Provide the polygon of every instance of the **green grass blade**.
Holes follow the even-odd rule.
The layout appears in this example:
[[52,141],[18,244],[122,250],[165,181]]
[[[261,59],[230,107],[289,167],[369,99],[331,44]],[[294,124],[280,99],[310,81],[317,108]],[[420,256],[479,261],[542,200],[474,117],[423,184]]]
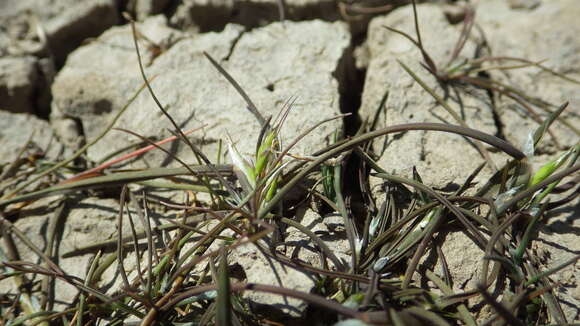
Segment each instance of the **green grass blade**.
[[327,160],[339,155],[343,152],[365,143],[375,138],[392,133],[414,130],[423,130],[448,132],[467,136],[482,141],[500,149],[509,155],[517,159],[522,159],[526,157],[521,151],[510,144],[496,137],[473,129],[437,123],[411,123],[409,124],[395,125],[360,135],[322,154],[315,160],[303,166],[302,170],[299,172],[290,180],[286,184],[283,188],[279,190],[272,200],[259,211],[258,218],[264,218],[286,195],[289,191],[309,174],[315,170]]
[[1,198],[4,199],[0,203],[0,207],[3,206],[3,202],[7,199],[18,193],[24,189],[28,186],[33,183],[52,172],[56,170],[65,166],[73,161],[85,152],[88,148],[96,143],[101,139],[109,132],[120,117],[126,110],[135,100],[138,96],[145,88],[146,84],[143,84],[139,89],[130,99],[127,103],[117,114],[111,121],[107,127],[101,132],[101,134],[81,148],[70,157],[66,160],[62,161],[48,169],[43,171],[38,175],[12,191]]
[[216,324],[222,326],[229,326],[232,324],[231,307],[231,299],[230,284],[228,272],[227,254],[227,250],[223,247],[221,256],[220,263],[218,270],[218,291],[217,296],[216,319]]
[[[188,175],[190,170],[203,175],[214,174],[214,170],[206,166],[195,165],[191,165],[189,170],[183,167],[177,168],[154,168],[140,171],[122,172],[109,175],[85,179],[70,183],[65,183],[34,192],[8,199],[0,201],[0,208],[9,204],[36,199],[57,194],[74,192],[82,190],[117,186],[129,183],[164,177],[169,177],[179,175]],[[231,166],[228,165],[214,166],[220,173],[232,173]]]

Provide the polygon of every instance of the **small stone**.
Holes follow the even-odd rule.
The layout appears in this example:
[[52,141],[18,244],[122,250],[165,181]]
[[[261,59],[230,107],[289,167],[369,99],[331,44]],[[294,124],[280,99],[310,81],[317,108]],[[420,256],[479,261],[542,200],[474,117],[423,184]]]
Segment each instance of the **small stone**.
[[35,88],[37,87],[38,75],[35,58],[30,56],[23,57],[6,57],[0,58],[0,110],[8,111],[18,113],[34,113],[36,110],[36,105],[34,97]]

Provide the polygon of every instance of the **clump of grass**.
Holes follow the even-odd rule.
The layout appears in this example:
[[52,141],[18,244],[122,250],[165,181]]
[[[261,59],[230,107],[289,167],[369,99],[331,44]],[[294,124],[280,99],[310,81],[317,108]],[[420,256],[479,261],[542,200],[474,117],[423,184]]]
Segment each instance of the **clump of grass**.
[[[5,245],[1,248],[1,277],[22,285],[18,296],[4,296],[4,318],[12,325],[124,324],[131,319],[139,319],[141,325],[166,324],[188,324],[250,325],[277,322],[255,315],[241,295],[244,291],[258,291],[300,299],[333,315],[328,324],[341,321],[341,325],[420,325],[476,324],[476,317],[467,305],[467,299],[478,297],[495,312],[486,325],[500,319],[513,325],[566,321],[553,294],[554,286],[547,277],[577,261],[578,256],[548,270],[538,270],[537,258],[529,249],[539,225],[545,222],[546,213],[575,199],[578,192],[556,202],[550,202],[550,195],[577,188],[577,178],[569,180],[580,168],[577,163],[580,145],[575,146],[536,171],[531,171],[528,161],[552,124],[566,107],[565,103],[541,123],[524,149],[519,149],[499,138],[459,125],[428,123],[411,123],[376,129],[376,120],[364,125],[358,134],[348,138],[336,137],[333,144],[312,154],[309,160],[296,160],[287,155],[294,144],[324,121],[315,124],[284,148],[279,134],[291,105],[287,106],[275,120],[264,118],[240,85],[208,54],[208,59],[239,92],[262,127],[253,158],[243,157],[230,141],[229,150],[233,165],[214,165],[185,135],[161,105],[150,86],[140,60],[136,29],[132,24],[140,71],[154,101],[174,126],[175,138],[186,143],[198,157],[198,165],[182,164],[182,168],[158,168],[96,176],[91,174],[33,192],[17,195],[25,186],[8,191],[0,202],[1,208],[61,192],[67,193],[102,187],[121,187],[117,239],[94,244],[64,255],[94,253],[88,272],[83,279],[68,275],[54,262],[52,244],[44,251],[36,246],[3,214],[0,220]],[[455,133],[478,142],[483,142],[511,156],[512,160],[498,170],[488,183],[471,196],[464,195],[483,166],[474,171],[459,189],[450,195],[425,186],[416,170],[412,178],[404,178],[389,173],[377,163],[371,144],[389,134],[419,131]],[[343,217],[352,257],[349,262],[341,260],[317,234],[293,219],[295,211],[287,204],[289,193],[313,175],[323,183],[323,192],[309,191]],[[232,281],[227,254],[241,245],[255,245],[270,258],[292,268],[315,275],[319,281],[315,294],[277,286]],[[481,265],[481,278],[476,288],[454,292],[452,275],[439,248],[433,241],[435,235],[448,225],[453,225],[469,236],[486,253]],[[171,207],[182,209],[183,216],[153,227],[150,222],[150,199],[146,190],[134,194],[126,185],[130,183],[144,183],[148,187],[183,188],[174,183],[146,183],[153,179],[190,174],[198,183],[187,187],[190,192],[204,191],[211,194],[210,203],[203,207],[190,206],[187,201]],[[346,162],[351,156],[361,160],[359,176],[383,179],[384,199],[364,188],[367,202],[362,216],[350,209],[343,179]],[[321,254],[321,264],[317,267],[271,249],[271,243],[283,242],[278,231],[287,224],[304,233]],[[66,309],[54,310],[54,295],[37,292],[26,275],[43,275],[47,284],[59,279],[75,286],[81,293]],[[97,286],[101,277],[116,261],[123,284],[121,291],[109,293]],[[430,269],[418,270],[419,261],[429,249],[438,250],[443,270],[443,278]],[[502,278],[510,279],[510,294],[500,302],[489,294],[493,283]],[[41,259],[41,264],[20,261],[14,236]],[[428,68],[443,82],[464,78],[440,70],[426,58]],[[125,267],[126,251],[133,251],[137,260],[135,274],[128,273]],[[37,171],[38,178],[63,168],[81,154],[84,148],[72,158],[58,164],[51,170]],[[435,289],[421,287],[412,280],[417,272],[433,282]],[[131,236],[122,237],[124,215],[130,220]],[[209,218],[218,221],[207,231],[201,231],[200,224]],[[135,133],[140,139],[161,150],[160,146]],[[143,231],[137,232],[134,217],[141,224]],[[66,214],[63,205],[56,215]],[[218,250],[211,249],[214,243],[220,245]]]
[[[573,84],[580,85],[580,81],[557,72],[542,65],[542,61],[536,62],[522,58],[503,56],[483,56],[470,59],[460,59],[460,54],[472,33],[475,22],[475,10],[470,4],[465,4],[465,16],[463,20],[463,27],[449,58],[446,63],[436,62],[424,46],[421,36],[416,1],[412,0],[413,16],[415,27],[416,39],[404,32],[388,26],[383,27],[406,38],[420,50],[423,61],[421,65],[438,81],[445,91],[450,87],[458,86],[463,84],[472,85],[506,97],[514,101],[526,110],[530,116],[539,126],[544,121],[534,108],[539,108],[549,115],[558,107],[541,99],[528,94],[523,90],[518,89],[491,77],[489,72],[496,71],[506,71],[531,67],[535,67]],[[564,125],[576,135],[580,137],[580,130],[575,126],[562,117],[558,117],[558,121]],[[401,62],[399,62],[407,72],[425,88],[431,95],[436,94],[417,78],[419,77]],[[440,98],[434,95],[438,103],[444,106],[459,124],[463,125],[461,118],[455,113],[449,110],[447,106],[442,104]],[[483,150],[479,148],[480,153],[484,155],[489,165],[494,166]],[[555,136],[551,135],[554,142],[559,148],[558,140]]]

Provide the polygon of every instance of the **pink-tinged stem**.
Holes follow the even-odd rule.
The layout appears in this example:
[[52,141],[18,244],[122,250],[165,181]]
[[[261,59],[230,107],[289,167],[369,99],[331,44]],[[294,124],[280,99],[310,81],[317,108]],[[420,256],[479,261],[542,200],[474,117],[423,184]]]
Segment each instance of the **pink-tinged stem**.
[[[87,170],[76,175],[60,183],[64,184],[83,179],[88,178],[100,175],[100,171],[113,165],[123,161],[137,156],[147,152],[157,147],[153,145],[149,145],[135,151],[109,161],[102,164],[94,168]],[[175,136],[172,136],[155,143],[158,146],[162,145],[175,140],[179,137]],[[183,133],[184,135],[188,135],[195,131],[199,130],[205,127],[205,126],[200,127],[188,130]]]

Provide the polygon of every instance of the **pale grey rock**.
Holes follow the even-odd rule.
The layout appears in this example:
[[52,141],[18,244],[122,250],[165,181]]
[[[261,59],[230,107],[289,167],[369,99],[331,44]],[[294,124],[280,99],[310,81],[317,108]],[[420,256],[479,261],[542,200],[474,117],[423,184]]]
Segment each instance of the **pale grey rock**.
[[31,154],[38,153],[44,153],[45,157],[51,160],[56,160],[64,150],[63,146],[54,135],[52,130],[48,122],[30,114],[19,114],[0,111],[0,142],[3,146],[0,146],[0,164],[8,164],[15,160],[17,155],[26,144],[32,134],[33,134],[31,145],[33,145],[24,152],[24,158]]
[[[246,282],[283,287],[306,293],[310,293],[316,284],[313,276],[286,265],[284,265],[265,255],[261,251],[251,244],[247,244],[237,248],[228,254],[228,261],[231,263],[237,263],[242,267],[246,276]],[[266,313],[277,313],[281,312],[294,317],[300,317],[306,309],[307,305],[304,301],[298,299],[265,292],[251,291],[245,291],[242,297],[248,300],[252,309]]]
[[[437,240],[440,244],[451,274],[453,285],[453,289],[457,291],[474,289],[480,279],[481,275],[480,271],[482,264],[482,259],[485,255],[484,251],[475,244],[464,232],[455,231],[443,232],[439,234]],[[427,268],[432,268],[433,272],[443,278],[442,267],[438,259],[433,267],[429,265],[434,263],[437,253],[433,250],[428,250],[426,254],[422,258],[420,264],[425,264]],[[469,266],[469,268],[464,267]]]
[[34,21],[35,15],[32,8],[37,8],[37,3],[34,1],[7,0],[0,3],[0,21],[3,25],[0,29],[0,55],[11,55],[15,56],[22,55],[33,54],[40,50],[42,46],[39,41],[37,32],[35,29],[36,25]]
[[[539,259],[540,266],[535,266],[539,272],[544,272],[574,258],[580,251],[580,237],[575,231],[580,223],[578,219],[580,203],[577,199],[571,203],[548,212],[538,226],[538,232],[527,251]],[[459,231],[441,232],[435,241],[441,244],[441,248],[451,275],[454,292],[468,291],[475,288],[481,278],[481,267],[485,253],[464,233]],[[558,284],[552,292],[558,300],[569,323],[578,322],[580,315],[580,299],[576,294],[580,285],[580,263],[577,262],[549,276],[550,281]],[[428,268],[443,279],[443,273],[440,258],[434,250],[428,250],[420,261],[419,270]],[[472,311],[479,322],[484,322],[496,313],[488,307],[481,308],[482,298],[473,298],[467,301],[469,309],[481,309]],[[533,171],[537,171],[543,165],[557,158],[559,155],[543,155],[528,159]],[[417,285],[426,286],[437,292],[436,285],[416,272],[413,278]],[[570,192],[557,195],[550,195],[549,199],[553,202],[566,197]],[[488,290],[492,294],[496,286],[495,282]],[[495,264],[490,261],[490,268]],[[550,323],[558,323],[555,319]]]
[[[82,1],[70,0],[52,1],[48,3],[43,0],[7,0],[0,3],[0,20],[8,27],[3,31],[7,34],[11,47],[7,50],[13,54],[24,53],[36,54],[45,51],[47,45],[51,54],[55,55],[58,64],[62,64],[68,54],[86,38],[97,36],[105,30],[119,22],[116,0],[86,0]],[[44,42],[38,32],[40,28],[48,39],[48,44]]]
[[[54,75],[55,67],[63,64],[69,52],[87,38],[96,36],[106,29],[119,22],[116,0],[85,1],[69,0],[52,1],[36,0],[7,0],[0,3],[0,57],[4,57],[0,63],[2,79],[0,87],[0,109],[9,110],[13,112],[30,112],[47,119],[50,111],[50,88]],[[7,87],[6,80],[24,82],[24,84],[13,84],[14,88]]]
[[[350,266],[351,260],[351,253],[342,217],[338,214],[333,214],[322,216],[310,209],[305,209],[301,212],[297,212],[296,216],[303,216],[297,221],[301,224],[314,233],[320,238],[345,266]],[[289,227],[286,230],[287,237],[284,239],[287,247],[287,255],[297,258],[315,267],[322,268],[320,257],[320,250],[314,242],[305,234],[293,227]],[[330,268],[336,268],[331,260],[327,259],[327,263]]]
[[42,21],[47,21],[61,15],[64,11],[68,10],[76,4],[80,4],[84,3],[87,5],[94,3],[98,5],[103,2],[99,0],[97,1],[91,1],[83,0],[79,1],[71,0],[51,0],[49,4],[43,0],[5,0],[0,5],[0,17],[14,17],[26,12],[34,14]]
[[[246,110],[246,103],[203,55],[204,50],[214,57],[240,84],[265,116],[275,116],[291,97],[297,98],[282,130],[283,143],[287,144],[309,127],[322,120],[339,114],[339,81],[342,77],[342,59],[349,47],[349,36],[345,24],[314,21],[298,23],[277,23],[243,34],[243,27],[229,24],[222,33],[209,33],[181,40],[153,60],[146,56],[143,60],[151,66],[147,68],[147,76],[157,76],[151,85],[161,102],[183,130],[207,126],[191,137],[211,160],[216,160],[219,140],[225,140],[229,133],[242,154],[254,153],[260,127],[254,116]],[[87,139],[93,139],[142,83],[131,45],[130,30],[126,27],[105,33],[99,40],[76,51],[69,58],[67,64],[57,77],[53,88],[54,102],[61,116],[80,119]],[[163,117],[150,96],[144,91],[115,125],[147,136],[165,137],[170,135],[165,129],[173,129],[170,123]],[[114,131],[88,150],[89,159],[96,160],[137,140],[134,136]],[[340,125],[340,120],[335,120],[318,128],[298,144],[293,154],[307,155],[324,146],[326,137]],[[187,162],[196,162],[190,150],[181,145],[176,154]],[[147,158],[152,166],[161,164],[167,159],[165,154],[153,154]],[[150,32],[144,26],[141,31],[147,36]],[[143,48],[142,53],[149,55]]]
[[[270,285],[281,286],[310,294],[316,285],[315,279],[310,275],[278,262],[266,256],[253,245],[249,244],[233,249],[228,258],[231,263],[237,263],[243,267],[247,282]],[[297,221],[316,234],[347,267],[350,263],[350,249],[341,216],[337,214],[322,216],[308,208],[301,208],[296,215]],[[276,247],[277,252],[315,267],[322,268],[318,246],[310,240],[310,238],[294,227],[288,227],[284,233],[284,244]],[[265,313],[281,312],[294,317],[302,317],[307,304],[300,300],[285,297],[275,294],[247,291],[243,296],[250,301],[253,306]],[[330,269],[337,270],[332,261],[327,259],[327,263]]]
[[0,110],[21,113],[32,113],[44,118],[48,118],[50,107],[50,86],[54,73],[54,62],[49,58],[39,58],[29,55],[8,55],[0,58]]
[[[293,267],[279,262],[266,253],[262,252],[258,247],[228,229],[223,231],[220,235],[240,239],[234,243],[235,247],[230,249],[229,244],[221,240],[214,241],[209,248],[205,251],[206,255],[218,253],[224,245],[228,246],[228,263],[231,273],[231,277],[243,282],[277,286],[283,287],[303,292],[310,293],[315,286],[315,281],[312,275],[303,272]],[[300,300],[271,293],[255,291],[245,291],[241,295],[255,312],[266,314],[284,315],[294,317],[301,317],[307,307],[306,303]],[[218,225],[219,221],[212,218],[198,227],[203,232],[208,232]],[[192,274],[199,274],[208,268],[209,258],[197,264],[193,270]],[[278,254],[286,255],[288,257],[292,256],[291,250],[285,250],[281,245],[276,248]],[[299,258],[309,263],[308,255],[303,252],[308,248],[303,248]],[[194,246],[196,242],[188,242],[181,252],[185,252]],[[237,245],[241,241],[245,241],[241,245]],[[298,234],[294,239],[301,238]],[[294,231],[288,230],[294,235]],[[316,262],[314,266],[320,266]]]
[[[82,143],[83,133],[89,140],[99,135],[116,112],[127,104],[143,83],[139,74],[130,26],[112,28],[101,36],[98,40],[76,50],[68,59],[67,65],[59,72],[52,87],[53,99],[52,103],[51,122],[57,132],[67,145],[73,148],[78,148]],[[161,47],[170,46],[170,42],[180,34],[176,30],[167,28],[163,16],[156,16],[137,26],[139,31],[145,35],[148,39]],[[154,57],[154,52],[144,49],[149,44],[144,41],[139,43],[144,47],[141,52],[144,64],[149,65]],[[77,121],[83,122],[80,129]],[[86,121],[81,121],[84,116]]]
[[[370,56],[360,112],[362,119],[372,119],[385,92],[389,92],[386,108],[386,117],[383,112],[379,119],[378,128],[406,123],[429,122],[459,124],[398,64],[397,59],[403,62],[443,98],[444,92],[433,76],[426,71],[420,64],[423,60],[419,50],[407,39],[384,28],[387,25],[415,36],[412,10],[410,5],[393,11],[390,15],[375,18],[370,23],[367,45]],[[411,176],[413,166],[416,166],[425,183],[430,186],[443,187],[462,184],[475,168],[484,161],[476,149],[463,138],[449,133],[435,132],[411,131],[404,134],[390,135],[388,139],[388,147],[378,162],[384,169],[397,175]],[[449,24],[440,7],[432,4],[422,4],[417,7],[424,46],[440,69],[445,68],[460,32],[460,27]],[[454,111],[461,116],[469,127],[493,135],[497,132],[493,116],[491,100],[484,91],[468,86],[450,88],[447,101]],[[469,39],[459,59],[473,57],[476,44]],[[380,152],[384,141],[378,139],[375,143],[375,151]],[[491,173],[491,169],[486,168],[479,176],[483,178]]]
[[51,126],[55,133],[65,146],[71,150],[76,151],[80,149],[85,143],[84,138],[80,129],[76,121],[72,119],[67,118],[63,118],[55,119],[53,114],[53,118],[51,121]]
[[[93,253],[64,258],[63,254],[91,244],[114,238],[118,232],[117,223],[119,205],[116,200],[109,199],[87,198],[73,204],[69,202],[59,226],[61,231],[57,231],[54,262],[68,275],[85,279]],[[14,224],[34,245],[42,250],[46,249],[51,221],[57,219],[56,210],[63,200],[63,196],[52,196],[38,201],[21,209],[19,218]],[[63,280],[57,279],[55,283],[55,301],[62,309],[72,303],[78,292],[77,288]],[[18,238],[14,237],[21,260],[42,265],[43,261]],[[107,270],[107,272],[99,284],[105,286],[116,282],[119,277],[114,265]],[[0,281],[0,292],[14,294],[18,293],[11,277]],[[125,236],[130,234],[128,218],[126,214],[123,223]],[[129,255],[125,263],[128,271],[132,271],[132,265],[135,259]],[[38,275],[31,281],[39,281],[43,276]],[[135,221],[136,226],[140,225],[139,221]],[[32,277],[32,273],[27,276]]]
[[116,1],[112,0],[98,0],[96,1],[73,1],[62,10],[58,15],[47,22],[45,26],[51,51],[55,54],[57,63],[63,63],[64,58],[82,42],[89,37],[96,37],[110,27],[120,22],[119,14],[116,8]]
[[18,113],[33,113],[36,111],[35,94],[36,85],[39,79],[36,64],[36,58],[29,56],[23,57],[6,57],[0,58],[0,110]]
[[356,68],[360,70],[364,69],[365,70],[367,69],[369,65],[370,55],[368,47],[366,43],[364,43],[361,45],[356,47],[353,52],[353,56],[355,60],[355,64]]
[[[577,32],[580,28],[580,22],[577,18],[580,14],[580,8],[577,1],[571,0],[546,1],[533,11],[510,10],[504,1],[484,1],[480,2],[476,19],[485,32],[494,56],[504,56],[521,58],[537,62],[543,60],[543,65],[577,81],[576,84],[562,79],[550,73],[534,67],[512,70],[505,72],[491,71],[492,77],[531,96],[545,101],[553,105],[549,109],[553,111],[558,106],[567,101],[571,103],[563,115],[576,132],[557,121],[551,128],[561,148],[568,148],[576,144],[580,138],[577,132],[580,122],[580,67],[580,41],[577,36]],[[529,132],[533,132],[538,126],[526,109],[509,98],[495,94],[499,117],[503,126],[503,132],[507,140],[519,146],[523,144]],[[548,134],[539,147],[540,153],[555,153],[558,149],[552,137]],[[533,109],[543,121],[548,114],[532,104]],[[505,66],[515,62],[505,62]],[[492,65],[499,64],[495,61]]]
[[[316,285],[315,279],[312,275],[280,262],[264,253],[256,246],[251,243],[245,243],[228,251],[228,263],[231,270],[237,270],[233,266],[241,267],[241,272],[230,276],[236,278],[243,282],[279,286],[311,294]],[[320,237],[335,255],[344,262],[347,267],[350,263],[350,249],[342,221],[342,217],[337,214],[322,216],[308,208],[302,206],[297,213],[295,219]],[[308,304],[298,299],[265,292],[251,291],[245,291],[242,295],[256,312],[267,314],[282,314],[293,317],[302,317]],[[293,227],[289,227],[284,230],[283,243],[277,245],[275,250],[279,254],[322,269],[317,247],[305,234]],[[198,228],[204,232],[208,232],[219,223],[214,218]],[[205,254],[218,252],[223,245],[223,241],[214,241]],[[207,262],[205,260],[195,266],[193,273],[199,273],[206,269]],[[226,230],[220,235],[231,237],[240,237],[230,230]],[[194,243],[187,243],[182,251],[186,251],[194,245]],[[332,262],[327,260],[330,269],[336,270]]]
[[[449,273],[452,284],[451,288],[454,293],[460,293],[476,289],[481,280],[483,259],[485,256],[483,249],[477,246],[472,239],[463,232],[459,231],[444,232],[438,234],[434,241],[440,244]],[[441,263],[441,258],[434,248],[430,248],[421,259],[417,269],[422,272],[413,274],[413,280],[418,287],[425,288],[439,295],[444,296],[438,287],[430,280],[424,274],[427,269],[431,271],[441,279],[444,279],[443,267]],[[476,296],[469,299],[465,302],[466,306],[478,324],[486,321],[496,313],[480,296]],[[491,293],[501,293],[496,299],[500,302],[504,297],[503,286],[509,287],[509,283],[501,284],[493,282],[487,290]],[[490,262],[489,267],[490,272],[496,262]]]
[[[556,210],[554,213],[548,215],[549,219],[549,223],[541,226],[539,233],[538,239],[534,241],[533,248],[536,249],[538,254],[545,254],[543,263],[539,270],[541,272],[554,268],[576,257],[580,252],[580,237],[576,232],[580,227],[580,223],[577,217],[580,216],[580,201],[576,200],[569,207]],[[569,323],[580,322],[580,298],[577,293],[580,293],[580,263],[577,259],[575,263],[561,270],[549,277],[550,280],[559,285],[552,291],[558,300]]]

